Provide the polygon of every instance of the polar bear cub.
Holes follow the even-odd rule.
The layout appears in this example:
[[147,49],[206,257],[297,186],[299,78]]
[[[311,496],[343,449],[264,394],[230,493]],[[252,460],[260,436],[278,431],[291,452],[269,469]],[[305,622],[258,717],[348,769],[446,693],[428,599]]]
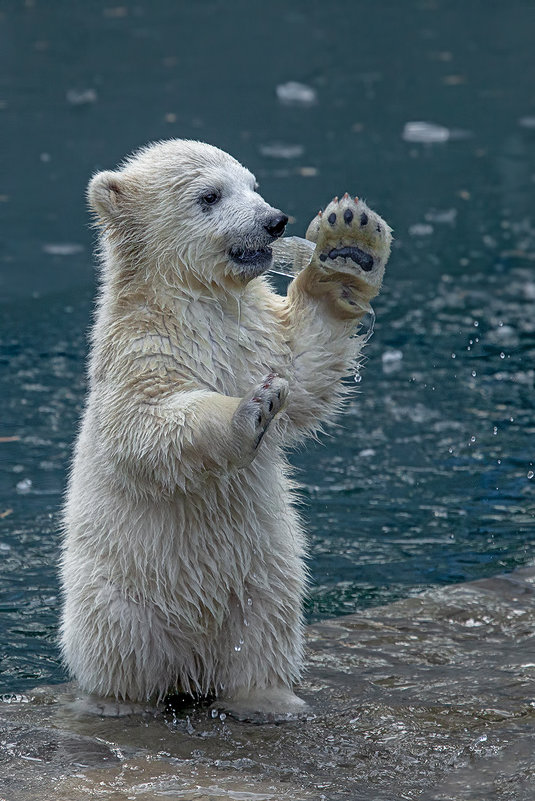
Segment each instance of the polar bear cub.
[[101,287],[91,341],[89,394],[75,451],[64,514],[62,650],[67,666],[86,692],[135,702],[158,701],[171,691],[215,697],[237,716],[269,715],[279,717],[301,712],[305,704],[292,692],[303,665],[302,600],[306,585],[303,530],[292,501],[292,485],[285,448],[318,430],[335,414],[345,391],[341,379],[354,369],[361,343],[353,334],[365,303],[378,291],[390,245],[390,229],[366,205],[345,197],[311,225],[309,235],[318,242],[313,260],[291,283],[286,298],[275,293],[264,274],[271,264],[271,243],[283,234],[288,217],[261,198],[254,176],[227,153],[201,142],[173,140],[150,145],[134,154],[116,171],[99,172],[89,183],[88,197],[100,231]]

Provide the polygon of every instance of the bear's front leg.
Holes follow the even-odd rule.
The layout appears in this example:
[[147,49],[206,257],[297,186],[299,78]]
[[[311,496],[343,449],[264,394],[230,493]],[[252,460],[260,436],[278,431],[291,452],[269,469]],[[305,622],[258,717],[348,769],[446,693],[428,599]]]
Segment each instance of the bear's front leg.
[[286,414],[298,436],[316,432],[324,421],[329,421],[339,409],[340,402],[347,389],[341,380],[357,369],[363,340],[352,336],[357,330],[358,322],[370,308],[369,301],[379,293],[391,244],[391,228],[363,202],[346,194],[340,201],[336,198],[311,222],[306,236],[317,244],[309,265],[300,272],[290,285],[283,315],[293,356],[293,372]]

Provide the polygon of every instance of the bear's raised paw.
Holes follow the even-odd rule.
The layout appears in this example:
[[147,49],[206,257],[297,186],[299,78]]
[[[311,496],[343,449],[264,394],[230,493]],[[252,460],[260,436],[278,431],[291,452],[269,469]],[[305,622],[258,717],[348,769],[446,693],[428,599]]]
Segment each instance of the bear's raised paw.
[[378,293],[384,273],[386,263],[390,254],[391,240],[391,229],[379,215],[374,212],[362,201],[357,198],[352,198],[346,193],[340,200],[336,197],[310,223],[306,236],[317,244],[311,262],[311,266],[318,274],[318,282],[327,282],[338,281],[341,285],[341,299],[348,305],[363,306]]

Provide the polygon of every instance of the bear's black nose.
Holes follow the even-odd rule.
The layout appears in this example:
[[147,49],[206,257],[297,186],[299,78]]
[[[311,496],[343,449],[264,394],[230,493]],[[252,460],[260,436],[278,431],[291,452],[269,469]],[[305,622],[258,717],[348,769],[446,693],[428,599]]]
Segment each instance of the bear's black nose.
[[277,238],[281,236],[284,232],[285,227],[288,222],[288,218],[284,213],[279,213],[269,220],[264,226],[270,235]]

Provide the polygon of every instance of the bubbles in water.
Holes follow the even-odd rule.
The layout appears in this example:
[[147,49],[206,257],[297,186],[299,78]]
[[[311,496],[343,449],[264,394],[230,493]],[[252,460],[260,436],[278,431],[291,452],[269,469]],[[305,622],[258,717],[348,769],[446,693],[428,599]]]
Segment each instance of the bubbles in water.
[[16,483],[16,489],[18,493],[24,494],[30,492],[32,485],[32,479],[26,478]]
[[215,719],[216,718],[217,718],[219,714],[217,709],[212,709],[211,712],[211,717]]
[[360,383],[362,379],[362,377],[359,371],[357,370],[354,376],[354,379],[355,383]]
[[535,475],[535,474],[533,470],[529,470],[527,474],[527,477],[530,481]]
[[505,359],[505,354],[502,350],[502,352],[500,352],[500,359]]
[[476,438],[473,434],[470,438],[470,442],[472,443],[476,442]]
[[474,370],[472,370],[471,374],[474,379],[477,375],[477,372]]

